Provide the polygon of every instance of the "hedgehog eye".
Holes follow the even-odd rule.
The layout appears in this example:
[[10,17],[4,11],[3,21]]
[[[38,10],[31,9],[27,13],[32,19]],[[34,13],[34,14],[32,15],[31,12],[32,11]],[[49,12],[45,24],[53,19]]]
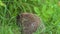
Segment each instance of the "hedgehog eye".
[[36,25],[33,23],[30,25],[33,27]]

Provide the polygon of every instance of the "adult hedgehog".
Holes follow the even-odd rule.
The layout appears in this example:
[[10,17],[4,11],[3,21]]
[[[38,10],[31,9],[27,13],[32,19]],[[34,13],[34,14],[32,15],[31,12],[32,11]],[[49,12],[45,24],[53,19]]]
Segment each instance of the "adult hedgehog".
[[[31,34],[36,31],[38,27],[41,23],[41,21],[39,17],[34,14],[30,13],[22,13],[18,16],[17,17],[17,24],[18,26],[22,26],[21,34]],[[43,27],[43,26],[42,25],[42,27]]]

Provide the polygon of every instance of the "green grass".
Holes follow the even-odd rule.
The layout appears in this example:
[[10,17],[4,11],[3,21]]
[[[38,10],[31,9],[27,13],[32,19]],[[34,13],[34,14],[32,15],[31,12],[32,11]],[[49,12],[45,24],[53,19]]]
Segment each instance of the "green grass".
[[[16,22],[16,16],[19,14],[24,12],[33,13],[37,15],[41,18],[43,23],[44,23],[46,29],[44,34],[60,34],[60,5],[57,3],[60,1],[56,0],[17,0],[19,1],[15,0],[0,0],[0,34],[20,34],[22,32],[19,32],[19,27],[17,27]],[[39,34],[40,33],[39,29],[33,34]]]

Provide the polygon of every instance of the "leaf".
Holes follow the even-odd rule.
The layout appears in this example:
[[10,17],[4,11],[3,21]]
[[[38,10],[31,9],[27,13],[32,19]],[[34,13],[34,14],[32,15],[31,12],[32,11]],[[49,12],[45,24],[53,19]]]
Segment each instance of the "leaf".
[[34,7],[34,11],[38,14],[40,13],[40,11],[38,7]]
[[0,2],[0,6],[5,6],[3,7],[7,6],[1,1]]

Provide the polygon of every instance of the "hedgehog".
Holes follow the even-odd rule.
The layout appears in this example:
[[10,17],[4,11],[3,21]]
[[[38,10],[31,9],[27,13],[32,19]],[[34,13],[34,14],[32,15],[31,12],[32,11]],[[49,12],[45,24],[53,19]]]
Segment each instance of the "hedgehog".
[[41,22],[40,18],[36,15],[31,13],[21,13],[21,14],[17,16],[17,24],[20,28],[20,25],[22,29],[21,30],[21,34],[33,34],[34,31],[35,33],[37,29]]

